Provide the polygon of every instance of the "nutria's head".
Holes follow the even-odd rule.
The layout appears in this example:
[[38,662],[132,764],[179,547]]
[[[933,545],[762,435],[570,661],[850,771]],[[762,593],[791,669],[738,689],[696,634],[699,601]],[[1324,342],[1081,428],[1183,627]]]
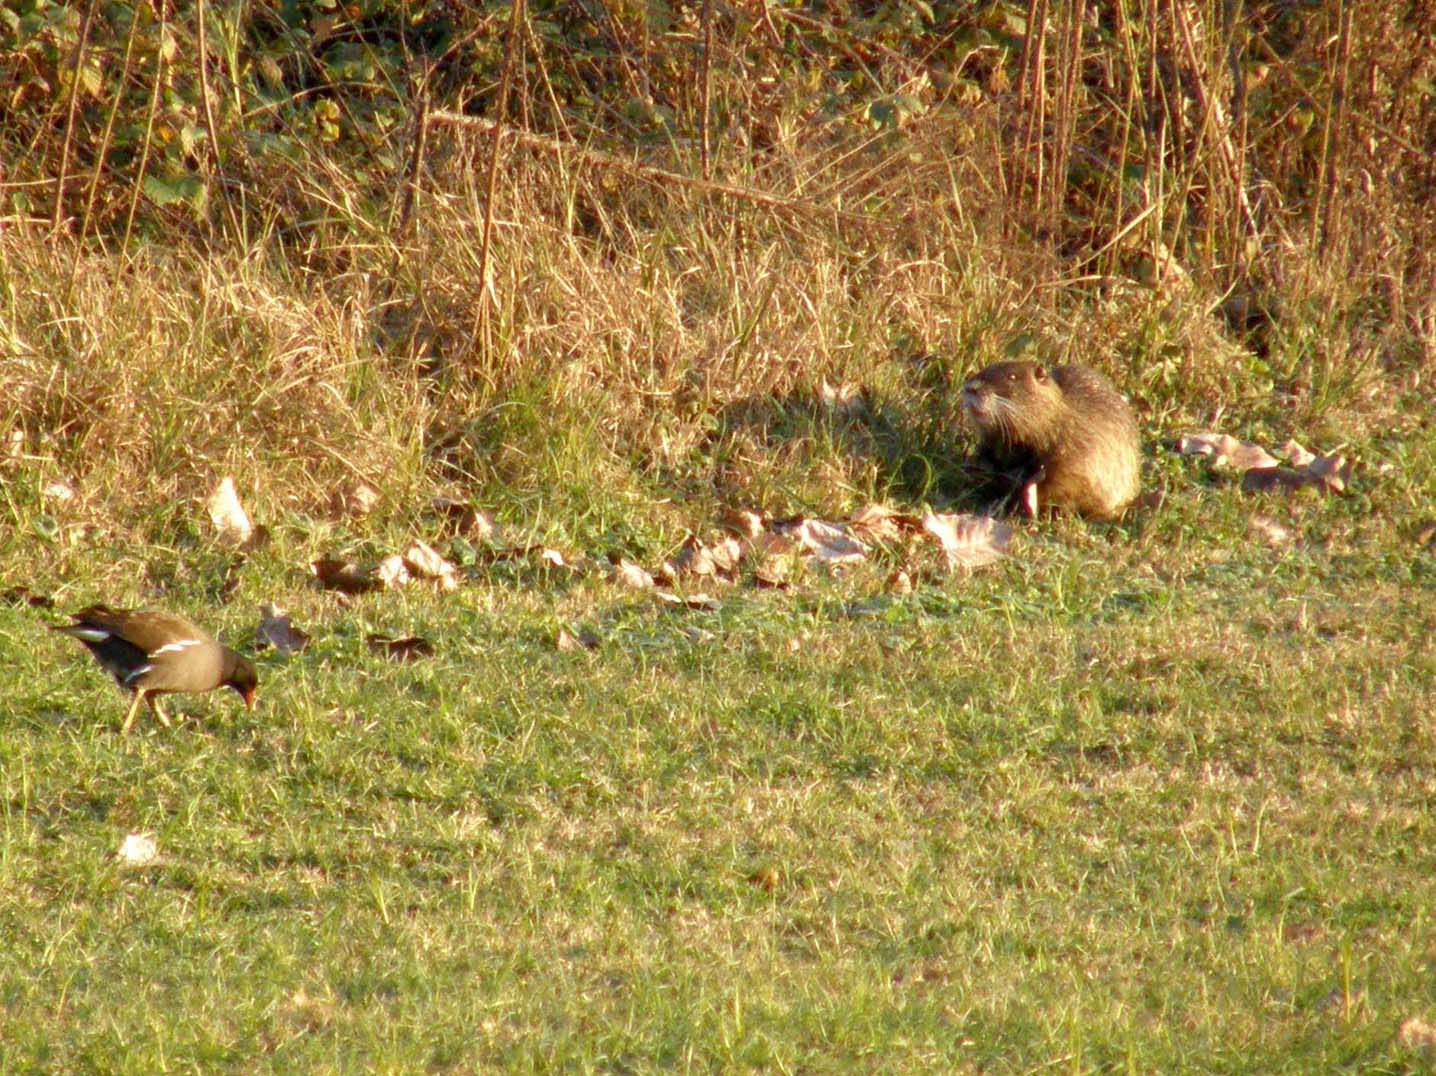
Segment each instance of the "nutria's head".
[[1046,367],[1027,361],[1010,361],[990,365],[964,382],[961,400],[962,411],[967,421],[982,437],[995,437],[1009,444],[1026,442],[1059,420],[1063,404],[1063,391]]

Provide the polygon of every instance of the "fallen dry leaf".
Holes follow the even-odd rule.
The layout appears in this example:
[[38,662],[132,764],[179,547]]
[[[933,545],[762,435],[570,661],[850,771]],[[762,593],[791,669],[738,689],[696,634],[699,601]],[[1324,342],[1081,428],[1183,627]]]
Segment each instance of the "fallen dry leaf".
[[27,587],[23,585],[6,587],[0,594],[0,602],[12,605],[24,605],[34,608],[54,608],[54,602],[51,597],[33,592]]
[[718,573],[727,576],[731,576],[737,572],[743,555],[743,546],[737,538],[731,536],[721,539],[708,548],[714,567]]
[[1318,924],[1311,922],[1285,922],[1282,928],[1282,941],[1292,944],[1305,944],[1320,938],[1324,933]]
[[63,502],[71,500],[76,496],[74,489],[65,482],[56,480],[47,484],[42,491],[45,498]]
[[1316,454],[1310,451],[1293,439],[1289,439],[1278,449],[1278,453],[1288,461],[1290,465],[1298,469],[1302,469],[1316,458]]
[[222,540],[236,544],[243,544],[249,540],[253,531],[252,523],[239,500],[233,479],[226,475],[206,503],[208,513]]
[[747,877],[747,881],[751,884],[766,891],[771,892],[778,888],[782,880],[781,871],[773,864],[764,864],[751,871]]
[[381,499],[378,490],[366,482],[356,479],[334,493],[331,499],[331,507],[336,513],[355,518],[361,518],[371,513]]
[[614,566],[614,578],[624,586],[634,589],[650,589],[656,584],[653,575],[634,562],[622,557]]
[[282,655],[297,653],[306,648],[311,638],[303,631],[294,627],[289,616],[283,614],[277,606],[271,603],[266,603],[260,607],[260,622],[255,635],[255,650],[262,650],[272,647]]
[[1011,543],[1013,532],[1010,526],[990,516],[970,514],[946,514],[928,513],[922,517],[923,529],[939,541],[949,568],[974,569],[994,562],[1004,556]]
[[916,531],[921,528],[921,520],[913,515],[900,512],[876,503],[870,503],[859,510],[850,517],[849,526],[863,538],[891,544],[900,540],[905,533]]
[[699,577],[722,576],[731,577],[736,571],[742,555],[742,545],[735,537],[726,537],[710,546],[703,543],[695,536],[690,536],[685,542],[678,554],[659,568],[658,577],[669,583],[681,576]]
[[322,586],[349,594],[357,594],[379,589],[382,585],[376,575],[373,567],[362,565],[352,560],[326,557],[311,562],[311,572]]
[[680,594],[670,591],[655,589],[654,594],[656,599],[662,603],[690,609],[705,610],[715,610],[719,608],[721,603],[715,598],[703,592]]
[[910,595],[913,590],[913,583],[911,577],[907,571],[900,569],[889,575],[886,583],[888,591],[900,595]]
[[783,589],[789,586],[798,563],[798,554],[794,551],[764,553],[758,558],[752,573],[754,582],[759,586],[776,589]]
[[849,418],[862,412],[866,406],[862,386],[856,383],[842,382],[835,385],[829,383],[824,377],[819,386],[819,399],[823,406],[836,418]]
[[727,509],[720,520],[720,526],[744,538],[752,539],[764,532],[764,521],[762,515],[754,511],[743,509]]
[[380,560],[374,569],[374,575],[383,588],[394,589],[404,585],[410,580],[410,574],[404,557],[399,554],[392,554]]
[[1322,486],[1332,492],[1339,493],[1344,491],[1345,483],[1351,472],[1351,463],[1342,455],[1330,455],[1328,456],[1311,456],[1299,469],[1301,473],[1315,480],[1315,484]]
[[154,861],[158,855],[157,842],[152,834],[144,833],[131,833],[124,838],[116,852],[117,857],[125,866],[144,866]]
[[461,583],[457,567],[424,542],[416,539],[402,555],[404,564],[411,573],[419,578],[435,581],[444,592],[456,591]]
[[1255,534],[1265,541],[1268,546],[1274,549],[1285,547],[1291,543],[1294,536],[1291,530],[1270,517],[1263,515],[1255,515],[1249,522],[1249,529]]
[[560,628],[557,634],[555,642],[556,648],[562,652],[575,652],[592,650],[598,647],[600,640],[590,631],[582,630],[576,635],[570,632],[565,628]]
[[1316,477],[1287,467],[1278,466],[1250,469],[1242,476],[1241,489],[1245,492],[1266,492],[1293,491],[1308,487],[1320,489],[1328,488],[1322,480]]
[[1420,1017],[1413,1016],[1404,1021],[1400,1026],[1397,1033],[1397,1041],[1405,1049],[1417,1052],[1436,1051],[1436,1026],[1429,1023]]
[[803,548],[821,562],[830,565],[838,565],[862,561],[866,557],[867,549],[864,543],[853,535],[846,524],[836,524],[814,519],[803,519],[787,531]]
[[1184,436],[1179,439],[1177,450],[1179,454],[1205,456],[1210,458],[1213,468],[1230,468],[1239,472],[1255,468],[1267,468],[1276,467],[1279,461],[1260,446],[1252,442],[1243,441],[1224,433],[1209,432]]
[[788,533],[766,531],[753,539],[750,544],[751,553],[761,556],[799,555],[803,552],[803,548],[795,536]]
[[391,637],[383,634],[371,633],[366,636],[366,642],[371,649],[382,654],[389,660],[401,662],[408,662],[431,656],[435,653],[433,645],[425,639],[417,636],[401,637]]
[[1425,520],[1419,526],[1414,537],[1415,544],[1419,547],[1424,547],[1431,544],[1433,538],[1436,538],[1436,520]]
[[475,508],[463,499],[445,496],[434,496],[430,502],[431,508],[439,515],[452,522],[460,533],[471,539],[498,542],[502,540],[502,530],[492,512]]

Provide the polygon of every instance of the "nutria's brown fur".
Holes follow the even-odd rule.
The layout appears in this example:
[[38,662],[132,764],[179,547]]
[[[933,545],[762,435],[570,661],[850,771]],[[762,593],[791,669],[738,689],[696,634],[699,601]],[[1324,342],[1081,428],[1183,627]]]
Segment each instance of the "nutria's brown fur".
[[1095,519],[1116,518],[1139,492],[1140,460],[1136,421],[1127,402],[1105,377],[1088,367],[1071,365],[1048,368],[1026,361],[995,363],[968,379],[962,389],[962,411],[980,437],[979,454],[999,471],[1016,480],[1026,497],[1035,486],[1036,508],[1066,508]]

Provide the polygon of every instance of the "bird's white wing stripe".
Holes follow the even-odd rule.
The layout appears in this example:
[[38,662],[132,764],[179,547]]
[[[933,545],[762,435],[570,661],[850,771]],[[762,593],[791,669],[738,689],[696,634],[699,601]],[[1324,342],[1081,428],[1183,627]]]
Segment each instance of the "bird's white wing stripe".
[[97,643],[106,641],[112,637],[113,633],[106,629],[85,626],[69,628],[69,634],[84,641]]
[[153,669],[154,665],[146,663],[128,672],[123,679],[121,683],[128,684]]
[[152,659],[169,652],[180,652],[190,647],[194,646],[201,645],[201,640],[189,639],[187,640],[181,640],[165,644],[150,652],[148,656]]

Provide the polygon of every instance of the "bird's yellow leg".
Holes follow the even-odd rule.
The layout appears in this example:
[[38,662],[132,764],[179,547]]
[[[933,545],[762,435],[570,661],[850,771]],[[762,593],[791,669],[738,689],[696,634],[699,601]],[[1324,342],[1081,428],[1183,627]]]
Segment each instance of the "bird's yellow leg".
[[128,710],[123,723],[122,730],[122,735],[128,733],[134,721],[141,703],[145,698],[146,693],[142,688],[135,692],[134,698]]
[[168,729],[172,727],[171,721],[162,706],[159,696],[153,695],[149,695],[147,698],[148,705],[164,727]]

